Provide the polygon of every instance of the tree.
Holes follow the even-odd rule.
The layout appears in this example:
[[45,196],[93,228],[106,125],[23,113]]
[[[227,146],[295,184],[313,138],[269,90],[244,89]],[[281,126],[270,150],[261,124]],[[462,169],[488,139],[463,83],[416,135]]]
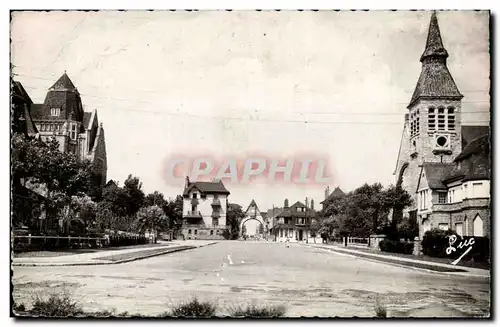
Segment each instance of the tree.
[[[35,189],[46,197],[48,219],[56,217],[67,219],[71,212],[71,197],[80,193],[87,193],[91,190],[93,169],[92,165],[88,160],[80,161],[75,154],[59,152],[59,145],[55,138],[45,142],[37,138],[30,138],[20,134],[14,134],[11,141],[12,145],[11,166],[13,178],[12,190],[14,194],[22,193],[23,184],[31,189]],[[23,204],[23,201],[14,201],[13,211],[17,212]]]
[[155,192],[148,194],[145,198],[144,202],[144,206],[149,206],[158,205],[161,209],[166,204],[166,200],[164,199],[164,195],[158,191],[155,191]]
[[163,210],[168,218],[168,228],[174,230],[179,229],[182,224],[183,199],[182,195],[178,195],[175,199],[166,201],[163,207]]
[[135,215],[138,211],[143,205],[145,200],[145,195],[142,189],[142,184],[137,176],[136,178],[130,174],[126,180],[125,180],[123,188],[127,194],[128,198],[127,205],[127,215]]
[[86,229],[90,226],[94,227],[95,225],[96,214],[97,206],[95,202],[87,195],[81,194],[77,196],[72,196],[71,202],[71,206],[73,210],[77,213],[77,217],[83,221]]
[[[240,221],[245,217],[245,213],[242,211],[242,207],[240,205],[234,204],[228,204],[227,208],[226,219],[226,225],[229,226],[229,238],[235,240],[233,239],[238,239],[239,235]],[[242,234],[243,236],[243,232],[242,230]]]
[[143,233],[147,230],[154,234],[157,230],[159,226],[164,226],[166,222],[167,218],[165,215],[163,209],[156,205],[151,206],[140,208],[137,214],[137,225],[139,233]]

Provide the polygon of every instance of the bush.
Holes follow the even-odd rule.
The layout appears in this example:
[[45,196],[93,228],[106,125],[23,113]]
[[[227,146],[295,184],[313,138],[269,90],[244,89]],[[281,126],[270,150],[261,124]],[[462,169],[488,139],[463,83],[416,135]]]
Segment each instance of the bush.
[[421,245],[423,254],[435,257],[446,257],[450,256],[446,254],[446,249],[449,244],[448,236],[454,233],[450,230],[446,230],[446,231],[435,228],[425,232]]
[[375,309],[375,314],[377,318],[386,318],[387,316],[387,310],[384,306],[380,305],[381,304],[377,302]]
[[239,307],[230,309],[230,315],[233,317],[251,317],[272,318],[281,317],[285,315],[286,310],[285,306],[281,305],[276,306],[272,305],[267,307],[265,306],[258,306],[253,304],[247,307]]
[[412,242],[401,242],[397,240],[385,239],[378,244],[381,250],[381,251],[393,253],[410,254],[412,254],[414,245]]
[[186,303],[178,305],[171,310],[171,311],[164,314],[163,317],[169,316],[178,317],[211,317],[215,315],[217,309],[217,305],[208,301],[204,302],[200,302],[196,297],[190,301]]
[[70,297],[66,294],[62,295],[52,294],[46,299],[36,298],[33,303],[33,308],[29,311],[30,315],[49,317],[65,317],[81,315],[83,314],[83,310],[78,306],[76,302],[72,301]]

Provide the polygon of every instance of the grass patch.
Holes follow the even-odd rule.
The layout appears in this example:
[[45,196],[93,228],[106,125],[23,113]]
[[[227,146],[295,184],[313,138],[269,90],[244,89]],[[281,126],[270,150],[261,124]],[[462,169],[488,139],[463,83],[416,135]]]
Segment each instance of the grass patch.
[[182,303],[174,306],[174,308],[167,312],[161,315],[161,317],[211,317],[215,316],[218,308],[217,304],[207,301],[199,301],[196,296],[193,299],[185,303]]
[[70,296],[66,293],[61,295],[56,294],[52,294],[47,298],[43,298],[39,296],[34,299],[32,307],[29,311],[29,315],[48,317],[65,317],[80,316],[84,313],[80,306],[74,301],[72,301]]
[[240,317],[263,318],[272,318],[281,317],[285,315],[286,311],[286,307],[283,305],[268,305],[270,306],[263,305],[259,306],[259,305],[252,304],[245,307],[238,307],[230,309],[230,315],[233,317]]

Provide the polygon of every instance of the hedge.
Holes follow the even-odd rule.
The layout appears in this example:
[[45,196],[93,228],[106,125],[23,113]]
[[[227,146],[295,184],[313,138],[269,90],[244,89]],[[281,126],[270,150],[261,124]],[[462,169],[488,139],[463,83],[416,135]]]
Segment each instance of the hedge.
[[[468,261],[473,260],[476,262],[484,262],[489,260],[490,256],[490,243],[488,237],[459,236],[449,229],[445,231],[437,229],[432,229],[424,234],[422,242],[422,251],[424,255],[435,257],[455,259],[462,255],[471,245],[473,249],[465,255],[461,260]],[[447,254],[447,250],[450,246],[450,236],[455,235],[456,241],[452,244],[456,251],[449,251]],[[473,244],[458,249],[459,243],[466,244],[472,243],[471,239],[474,239]]]
[[396,253],[407,254],[412,254],[413,252],[414,244],[411,242],[402,242],[397,240],[385,239],[379,243],[380,250],[384,252]]

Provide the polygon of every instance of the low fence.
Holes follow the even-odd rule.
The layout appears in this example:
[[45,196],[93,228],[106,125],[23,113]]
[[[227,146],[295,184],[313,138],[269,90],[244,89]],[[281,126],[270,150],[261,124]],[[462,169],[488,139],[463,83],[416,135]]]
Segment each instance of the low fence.
[[17,235],[13,237],[13,248],[14,252],[19,252],[43,250],[68,249],[77,249],[111,247],[125,246],[145,244],[149,243],[149,239],[142,235],[126,235],[114,234],[116,235],[94,236],[56,236],[22,235]]

